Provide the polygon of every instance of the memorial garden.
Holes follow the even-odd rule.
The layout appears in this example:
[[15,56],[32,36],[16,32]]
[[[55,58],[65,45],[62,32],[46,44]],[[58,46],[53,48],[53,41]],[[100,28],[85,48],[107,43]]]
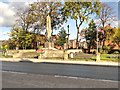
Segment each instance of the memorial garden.
[[[117,17],[112,12],[112,8],[107,5],[107,4],[99,2],[63,2],[65,3],[59,2],[35,2],[31,4],[29,4],[29,7],[24,10],[18,10],[17,13],[18,18],[13,26],[12,26],[10,34],[9,32],[10,39],[5,41],[0,41],[0,57],[5,58],[3,57],[10,58],[35,58],[40,60],[41,59],[47,59],[74,60],[96,61],[104,60],[102,61],[111,61],[118,62],[118,61],[120,57],[120,28],[112,26],[112,21],[118,20],[117,19]],[[69,38],[71,34],[70,32],[76,31],[71,29],[69,23],[67,25],[68,20],[73,20],[76,30],[77,30],[76,39],[72,40]],[[84,27],[84,29],[80,29],[85,22],[88,26],[89,27]],[[53,32],[58,31],[58,34]],[[67,29],[64,28],[67,27]],[[97,22],[95,21],[98,20]]]

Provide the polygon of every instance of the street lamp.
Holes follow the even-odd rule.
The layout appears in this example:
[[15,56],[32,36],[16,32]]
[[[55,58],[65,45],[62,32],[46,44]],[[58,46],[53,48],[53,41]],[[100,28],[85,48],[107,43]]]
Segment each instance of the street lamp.
[[97,50],[96,54],[97,52],[96,61],[100,61],[100,54],[98,50],[99,46],[98,48],[98,40],[99,42],[98,33],[98,27],[97,30]]
[[69,29],[69,25],[67,26],[68,28],[68,35],[67,33],[68,39],[68,50],[69,48],[69,34],[70,36]]

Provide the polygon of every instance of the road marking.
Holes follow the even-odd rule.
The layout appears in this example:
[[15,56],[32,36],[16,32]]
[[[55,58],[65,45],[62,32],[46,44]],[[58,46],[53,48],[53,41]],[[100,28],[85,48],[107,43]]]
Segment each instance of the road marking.
[[77,77],[67,76],[54,75],[54,77],[59,77],[57,78],[61,77],[59,78],[65,78],[76,79],[80,79],[91,80],[98,81],[111,82],[119,82],[117,81],[110,80],[98,79],[86,78]]
[[29,74],[27,73],[20,72],[8,71],[1,71],[4,72],[8,73],[11,72],[9,73],[20,74]]

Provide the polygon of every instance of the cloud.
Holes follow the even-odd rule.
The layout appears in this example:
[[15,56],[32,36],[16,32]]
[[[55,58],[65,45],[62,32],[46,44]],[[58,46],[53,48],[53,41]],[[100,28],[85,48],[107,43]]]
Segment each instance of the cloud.
[[18,12],[19,8],[21,10],[23,10],[28,7],[28,4],[30,3],[24,2],[9,2],[3,3],[5,2],[0,2],[0,27],[9,27],[14,24],[16,19],[17,19],[16,12]]
[[4,22],[4,18],[2,17],[0,17],[0,23],[3,23]]
[[119,2],[119,0],[101,0],[101,2]]
[[7,2],[36,2],[40,0],[38,0],[7,0]]
[[14,19],[15,12],[11,9],[13,8],[9,7],[9,5],[5,3],[0,2],[0,14],[1,12],[0,17],[0,26],[11,26],[9,25],[13,24],[13,22],[15,18]]
[[114,27],[118,27],[118,24],[120,21],[113,21],[113,23],[111,25]]

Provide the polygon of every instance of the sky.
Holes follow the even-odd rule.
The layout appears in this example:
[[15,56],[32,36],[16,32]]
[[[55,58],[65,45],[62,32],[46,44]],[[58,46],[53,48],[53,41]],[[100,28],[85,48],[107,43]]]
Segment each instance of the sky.
[[[23,9],[27,7],[29,3],[32,3],[33,1],[33,0],[24,0],[19,0],[19,2],[16,2],[16,0],[0,0],[0,40],[7,40],[9,39],[9,35],[8,34],[11,30],[11,24],[12,26],[15,22],[15,17],[16,17],[15,15],[17,11],[17,9]],[[67,31],[67,25],[71,26],[70,27],[70,39],[76,39],[77,29],[76,31],[75,21],[70,19],[69,19],[67,23],[63,23],[65,24],[63,25],[66,31]],[[105,0],[107,1],[106,3],[111,7],[112,7],[114,12],[117,12],[115,13],[117,17],[119,13],[119,17],[120,15],[120,13],[118,9],[118,7],[120,8],[120,1],[118,6],[118,1],[117,3],[118,0],[114,0],[114,4],[113,2],[109,2],[112,0]],[[88,26],[85,22],[81,27],[80,29],[82,29],[88,27]],[[112,23],[113,26],[117,26],[118,22],[119,21]],[[58,30],[54,30],[54,34],[58,33],[60,31]],[[120,16],[119,18],[118,20],[120,20]],[[34,0],[35,1],[36,1],[38,0]]]

